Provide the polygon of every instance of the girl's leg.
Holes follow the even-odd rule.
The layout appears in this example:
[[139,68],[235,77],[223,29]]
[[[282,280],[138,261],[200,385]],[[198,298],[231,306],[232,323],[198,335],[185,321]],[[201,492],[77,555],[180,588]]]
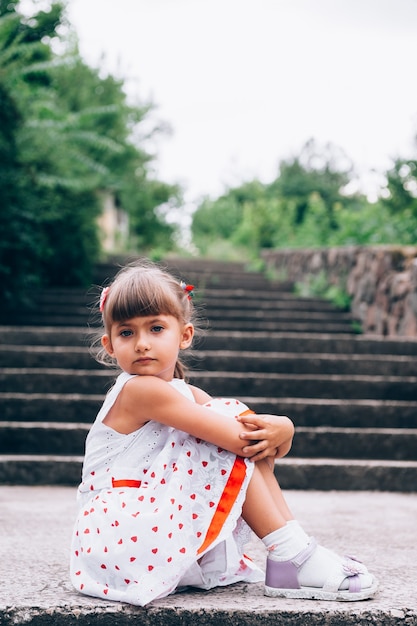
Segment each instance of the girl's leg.
[[280,486],[274,474],[273,460],[271,468],[270,459],[257,463],[272,496],[278,508],[287,521],[294,519],[294,517],[286,501]]
[[[294,518],[288,506],[278,483],[267,461],[256,462],[253,474],[246,493],[246,498],[242,511],[242,516],[257,536],[261,538],[268,552],[266,579],[266,595],[301,598],[305,597],[340,600],[364,599],[373,596],[376,590],[375,581],[365,568],[353,561],[347,562],[348,572],[345,571],[346,563],[338,555],[316,544],[304,531]],[[293,579],[297,579],[297,587],[287,586],[288,568],[293,568]],[[328,580],[338,581],[333,591],[327,592],[322,588]],[[352,575],[359,581],[354,583],[355,589],[353,593],[348,592]],[[300,565],[294,565],[301,558]]]
[[255,464],[253,475],[246,493],[246,499],[243,507],[242,514],[243,518],[259,538],[264,538],[265,536],[278,529],[284,527],[289,520],[294,518],[285,500],[277,481],[269,466],[267,461],[260,461]]
[[282,560],[291,558],[305,548],[310,539],[294,518],[288,506],[267,460],[256,462],[253,474],[246,493],[246,499],[242,511],[242,517],[254,532],[262,540],[270,555],[279,551],[279,555]]

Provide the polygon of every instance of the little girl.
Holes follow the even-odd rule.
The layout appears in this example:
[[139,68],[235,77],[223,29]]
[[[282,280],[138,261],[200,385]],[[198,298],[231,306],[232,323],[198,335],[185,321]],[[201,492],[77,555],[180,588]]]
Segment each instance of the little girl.
[[[288,454],[294,432],[293,424],[287,417],[255,414],[236,399],[212,399],[202,390],[185,382],[179,352],[190,347],[194,336],[192,286],[179,283],[169,274],[148,262],[122,268],[111,285],[103,290],[100,301],[103,324],[101,361],[117,363],[122,372],[109,392],[87,438],[82,482],[78,491],[79,511],[73,535],[71,555],[71,578],[75,588],[85,594],[142,606],[187,586],[207,589],[240,581],[257,582],[265,580],[265,594],[269,596],[331,600],[362,600],[374,596],[377,584],[364,566],[352,558],[342,558],[317,544],[293,518],[273,473],[273,460]],[[265,575],[242,551],[250,536],[250,529],[262,540],[268,552]]]

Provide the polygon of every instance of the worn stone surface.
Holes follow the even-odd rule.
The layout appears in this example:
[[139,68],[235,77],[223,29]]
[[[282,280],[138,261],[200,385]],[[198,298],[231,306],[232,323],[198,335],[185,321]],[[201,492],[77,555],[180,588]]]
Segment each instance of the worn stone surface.
[[346,291],[352,298],[351,308],[353,316],[361,323],[363,332],[386,336],[394,336],[417,337],[417,247],[383,246],[367,247],[347,246],[339,248],[313,249],[296,249],[265,251],[261,254],[270,268],[285,276],[288,281],[305,282],[323,272],[327,277],[329,284],[337,286]]
[[[342,553],[356,554],[380,580],[380,590],[374,599],[357,603],[344,603],[275,599],[264,597],[262,584],[240,584],[207,592],[191,591],[156,601],[144,608],[100,600],[80,595],[72,589],[68,576],[69,545],[76,508],[75,489],[46,487],[0,487],[0,626],[68,624],[119,626],[138,623],[142,626],[181,625],[198,622],[199,626],[211,626],[342,625],[376,624],[383,626],[402,624],[409,626],[417,624],[417,595],[415,585],[417,577],[417,548],[415,538],[415,521],[417,517],[417,500],[414,495],[370,492],[311,492],[289,491],[286,496],[294,513],[306,529],[322,543]],[[246,551],[263,567],[265,558],[262,544],[255,538]]]

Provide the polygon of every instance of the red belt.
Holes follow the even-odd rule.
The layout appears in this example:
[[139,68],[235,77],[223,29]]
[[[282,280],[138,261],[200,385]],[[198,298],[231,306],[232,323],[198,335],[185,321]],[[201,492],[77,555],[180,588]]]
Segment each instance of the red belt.
[[128,479],[114,480],[116,479],[112,478],[112,487],[115,488],[126,487],[139,488],[141,485],[141,481],[138,480]]

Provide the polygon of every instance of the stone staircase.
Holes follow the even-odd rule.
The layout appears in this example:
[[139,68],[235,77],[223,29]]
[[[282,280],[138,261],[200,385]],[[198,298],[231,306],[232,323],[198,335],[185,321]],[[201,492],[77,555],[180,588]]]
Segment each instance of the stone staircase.
[[[276,464],[276,474],[285,489],[416,491],[417,479],[417,342],[409,339],[394,340],[356,335],[349,315],[318,299],[294,297],[290,285],[272,283],[259,273],[248,273],[241,264],[225,264],[192,259],[170,261],[172,272],[197,287],[196,303],[209,326],[189,356],[191,381],[213,394],[238,397],[256,411],[289,415],[296,424],[296,434],[292,452]],[[15,312],[11,318],[3,316],[0,337],[0,399],[2,408],[0,420],[0,485],[75,485],[79,482],[85,436],[116,373],[98,365],[89,353],[89,307],[96,300],[97,290],[53,289],[36,294],[32,310]],[[101,284],[116,271],[114,264],[98,267],[95,283]]]

